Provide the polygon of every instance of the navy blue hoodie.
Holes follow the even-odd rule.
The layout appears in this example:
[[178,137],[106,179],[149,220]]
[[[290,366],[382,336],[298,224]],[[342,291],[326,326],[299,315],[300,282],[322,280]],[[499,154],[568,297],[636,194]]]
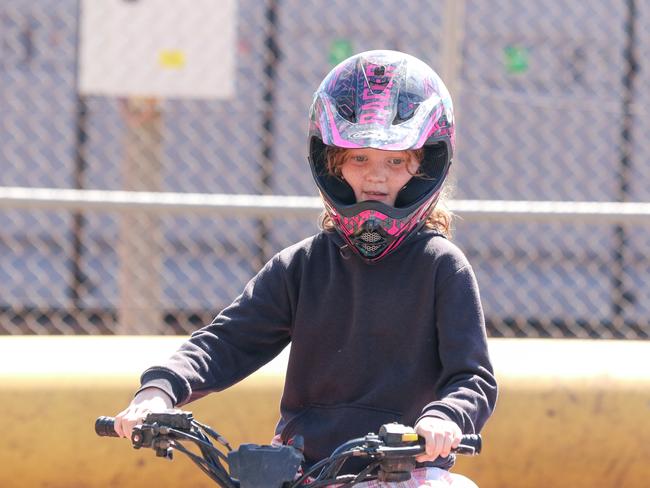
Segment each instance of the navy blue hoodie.
[[[286,440],[298,433],[305,438],[305,457],[309,464],[328,456],[340,443],[378,430],[382,423],[397,421],[412,426],[423,415],[454,421],[464,433],[478,433],[493,411],[498,391],[488,354],[484,320],[475,276],[465,256],[453,243],[432,231],[422,230],[376,264],[368,264],[357,256],[340,251],[343,243],[336,233],[322,232],[277,253],[244,288],[243,293],[207,326],[197,331],[166,363],[146,370],[142,376],[142,387],[156,386],[165,390],[178,406],[236,383],[275,357],[291,341],[290,355],[276,433]],[[453,457],[436,460],[437,467],[449,468],[453,463]]]

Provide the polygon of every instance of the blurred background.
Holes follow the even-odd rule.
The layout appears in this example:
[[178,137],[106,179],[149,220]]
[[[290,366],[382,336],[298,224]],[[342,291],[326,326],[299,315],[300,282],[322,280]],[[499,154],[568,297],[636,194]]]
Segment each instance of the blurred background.
[[[354,53],[377,48],[402,50],[423,59],[438,71],[452,93],[457,117],[457,151],[452,168],[454,194],[449,206],[458,214],[453,239],[470,258],[479,281],[500,395],[497,411],[485,430],[485,449],[480,458],[459,462],[459,470],[486,488],[539,488],[549,486],[639,488],[647,486],[650,394],[650,165],[650,0],[561,1],[463,0],[0,0],[0,394],[4,424],[0,485],[20,487],[121,486],[210,486],[206,477],[185,460],[163,466],[148,452],[133,452],[126,441],[99,441],[92,428],[98,415],[114,415],[130,401],[141,371],[175,350],[182,336],[211,321],[275,252],[318,231],[317,219],[321,206],[307,163],[307,114],[314,90],[330,68]],[[190,405],[199,418],[221,430],[232,443],[269,441],[277,415],[286,354],[240,384]]]
[[[353,2],[325,0],[140,1],[0,0],[0,334],[185,334],[206,323],[235,297],[264,262],[283,247],[317,232],[317,193],[306,162],[307,111],[318,83],[336,63],[357,52],[378,48],[402,50],[421,58],[436,69],[448,85],[456,106],[458,151],[453,164],[454,194],[451,206],[458,214],[454,238],[476,268],[491,337],[648,339],[650,333],[649,226],[650,170],[649,166],[650,0],[602,0],[595,2],[480,0],[357,0]],[[239,213],[208,200],[197,212],[188,203],[212,194],[314,197],[307,204],[283,208],[270,214],[251,197],[250,212]],[[149,204],[120,191],[156,192]],[[627,206],[608,206],[608,202],[638,203],[642,213],[626,213]],[[512,201],[524,202],[524,215],[511,216]],[[585,214],[575,202],[595,202]],[[485,201],[503,201],[499,211]]]

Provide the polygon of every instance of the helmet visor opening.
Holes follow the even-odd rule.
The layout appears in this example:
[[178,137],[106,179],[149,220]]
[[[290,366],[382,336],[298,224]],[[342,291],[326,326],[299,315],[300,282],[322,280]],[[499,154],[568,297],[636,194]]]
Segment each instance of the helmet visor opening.
[[449,164],[447,146],[445,142],[439,142],[435,144],[424,146],[424,156],[417,173],[398,194],[395,203],[396,208],[408,207],[421,200],[440,188],[448,170]]

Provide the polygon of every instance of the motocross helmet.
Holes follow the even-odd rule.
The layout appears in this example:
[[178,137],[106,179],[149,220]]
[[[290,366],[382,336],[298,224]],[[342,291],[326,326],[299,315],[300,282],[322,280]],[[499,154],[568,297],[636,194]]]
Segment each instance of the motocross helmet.
[[[324,79],[315,93],[310,110],[309,133],[309,159],[311,170],[323,200],[325,209],[335,228],[351,249],[367,261],[373,262],[381,259],[396,249],[409,236],[421,228],[438,199],[449,169],[454,149],[454,122],[452,102],[447,89],[435,71],[419,59],[401,52],[386,50],[375,50],[361,53],[348,58],[332,69]],[[351,186],[341,178],[330,173],[327,168],[326,151],[328,146],[347,148],[373,148],[385,150],[423,149],[424,157],[417,172],[399,192],[394,206],[372,200],[357,202]]]

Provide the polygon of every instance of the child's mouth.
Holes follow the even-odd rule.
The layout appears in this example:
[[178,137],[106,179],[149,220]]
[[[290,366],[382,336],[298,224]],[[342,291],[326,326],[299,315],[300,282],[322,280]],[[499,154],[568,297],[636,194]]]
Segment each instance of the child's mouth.
[[387,194],[382,192],[363,192],[364,198],[366,200],[377,200],[382,201],[386,199],[387,198]]

